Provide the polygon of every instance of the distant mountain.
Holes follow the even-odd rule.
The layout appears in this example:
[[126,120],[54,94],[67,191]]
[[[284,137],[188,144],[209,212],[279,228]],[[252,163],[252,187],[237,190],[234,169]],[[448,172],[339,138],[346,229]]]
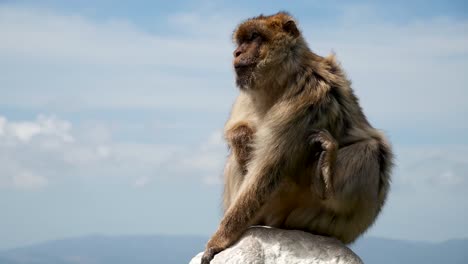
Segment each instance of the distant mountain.
[[[202,251],[207,238],[195,236],[120,236],[116,237],[100,236],[91,236],[52,241],[30,246],[0,252],[0,264],[180,264],[187,263],[197,253]],[[377,238],[363,238],[351,247],[367,264],[420,264],[441,264],[468,264],[468,239],[460,240],[452,240],[441,243],[412,242]]]
[[367,237],[360,240],[350,247],[363,259],[364,263],[396,264],[408,263],[417,264],[468,264],[468,239],[452,240],[439,243],[415,242],[377,238]]
[[158,235],[156,236],[91,236],[78,238],[74,238],[52,241],[30,246],[0,252],[0,264],[112,264],[173,264],[188,263],[193,256],[199,252],[202,251],[207,238],[194,236],[170,236]]

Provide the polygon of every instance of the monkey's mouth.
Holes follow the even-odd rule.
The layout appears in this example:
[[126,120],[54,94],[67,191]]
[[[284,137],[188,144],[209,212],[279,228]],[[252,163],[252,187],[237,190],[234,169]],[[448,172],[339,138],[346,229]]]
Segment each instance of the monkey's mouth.
[[238,76],[242,76],[247,74],[247,75],[252,71],[255,66],[255,64],[249,63],[239,63],[234,65],[234,69],[236,73]]
[[244,69],[251,68],[255,65],[251,63],[239,63],[234,65],[235,70],[240,70]]

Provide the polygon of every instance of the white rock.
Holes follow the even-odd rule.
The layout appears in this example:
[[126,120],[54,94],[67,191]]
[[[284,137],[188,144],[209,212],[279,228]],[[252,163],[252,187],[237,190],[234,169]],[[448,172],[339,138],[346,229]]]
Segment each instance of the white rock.
[[[363,263],[358,256],[342,243],[336,239],[332,238],[314,235],[305,232],[294,230],[286,230],[264,227],[251,227],[236,244],[216,255],[210,264],[274,264],[278,263],[287,264],[361,264]],[[202,253],[200,253],[190,261],[190,264],[200,264]]]

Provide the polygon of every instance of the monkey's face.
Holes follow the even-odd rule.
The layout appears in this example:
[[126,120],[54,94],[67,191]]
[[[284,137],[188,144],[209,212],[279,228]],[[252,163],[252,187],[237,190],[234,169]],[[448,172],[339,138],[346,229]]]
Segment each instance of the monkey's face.
[[256,81],[268,78],[265,74],[269,69],[278,69],[278,64],[283,63],[288,54],[291,50],[300,34],[295,23],[289,15],[285,13],[279,13],[271,16],[261,16],[249,19],[238,26],[234,33],[233,37],[237,47],[233,53],[234,57],[233,64],[236,75],[236,82],[240,89],[254,89]]
[[236,76],[236,82],[238,86],[242,89],[247,89],[252,83],[254,79],[254,75],[256,67],[263,58],[261,51],[262,45],[264,45],[264,39],[258,33],[254,31],[247,38],[240,41],[238,46],[234,52],[234,58],[233,65],[235,70]]

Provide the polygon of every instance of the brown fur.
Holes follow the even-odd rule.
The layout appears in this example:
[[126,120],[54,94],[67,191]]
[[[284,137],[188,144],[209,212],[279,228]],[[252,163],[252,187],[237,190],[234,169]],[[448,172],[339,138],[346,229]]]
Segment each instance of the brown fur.
[[225,167],[224,217],[217,231],[208,243],[201,263],[209,263],[215,254],[233,244],[250,225],[264,225],[288,229],[298,229],[317,234],[335,237],[345,243],[351,243],[372,225],[384,204],[388,192],[393,155],[389,144],[384,135],[369,124],[364,115],[345,75],[333,55],[325,58],[314,54],[308,47],[296,26],[294,19],[285,12],[270,16],[261,16],[244,21],[233,34],[238,47],[234,53],[234,65],[240,92],[225,128],[225,136],[232,150]]
[[247,163],[250,159],[252,148],[252,144],[251,146],[253,140],[254,132],[253,128],[246,123],[241,122],[232,128],[231,128],[226,132],[227,136],[227,140],[231,143],[232,150],[237,162],[238,163],[243,174],[247,173]]

